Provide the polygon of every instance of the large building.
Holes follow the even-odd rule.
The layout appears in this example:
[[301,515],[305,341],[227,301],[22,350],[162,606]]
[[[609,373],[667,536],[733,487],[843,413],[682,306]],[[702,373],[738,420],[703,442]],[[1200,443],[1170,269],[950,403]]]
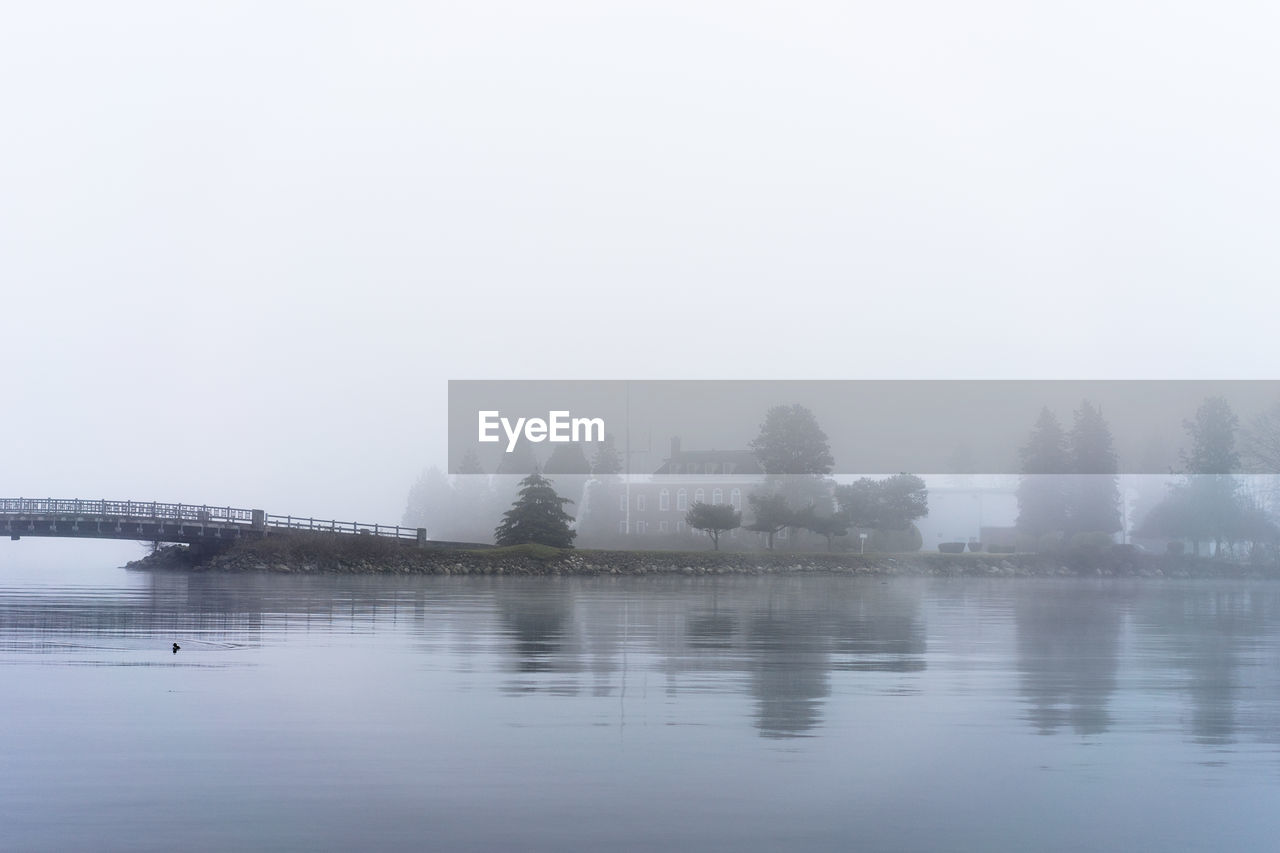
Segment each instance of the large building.
[[693,503],[728,504],[741,511],[745,505],[748,492],[763,480],[764,473],[753,453],[747,450],[684,450],[678,437],[672,437],[669,455],[651,476],[620,478],[615,482],[602,483],[594,489],[584,512],[591,517],[590,529],[599,534],[606,531],[619,536],[654,538],[690,536],[684,518]]

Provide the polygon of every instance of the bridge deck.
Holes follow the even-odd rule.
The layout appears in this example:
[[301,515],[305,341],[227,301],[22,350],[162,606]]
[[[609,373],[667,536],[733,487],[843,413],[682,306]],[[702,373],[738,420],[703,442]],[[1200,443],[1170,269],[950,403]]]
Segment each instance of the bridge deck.
[[26,536],[96,538],[195,543],[225,542],[245,538],[260,538],[276,533],[301,530],[342,535],[370,535],[426,545],[425,529],[273,515],[261,510],[202,505],[106,500],[0,498],[0,535],[7,534],[14,540]]

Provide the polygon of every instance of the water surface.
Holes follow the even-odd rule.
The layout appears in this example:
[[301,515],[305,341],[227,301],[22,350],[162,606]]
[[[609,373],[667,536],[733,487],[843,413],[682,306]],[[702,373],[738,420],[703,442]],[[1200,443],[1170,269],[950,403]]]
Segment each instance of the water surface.
[[212,850],[243,849],[642,850],[1274,850],[1280,825],[1280,584],[1243,582],[857,579],[846,577],[443,578],[149,574],[104,569],[63,579],[19,572],[0,578],[0,850]]

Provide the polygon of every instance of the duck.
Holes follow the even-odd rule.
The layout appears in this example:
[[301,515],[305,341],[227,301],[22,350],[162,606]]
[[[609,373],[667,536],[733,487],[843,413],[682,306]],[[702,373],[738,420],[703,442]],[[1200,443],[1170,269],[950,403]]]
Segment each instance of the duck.
[[180,649],[181,648],[179,644],[175,642],[174,642],[172,646],[172,652],[176,654]]

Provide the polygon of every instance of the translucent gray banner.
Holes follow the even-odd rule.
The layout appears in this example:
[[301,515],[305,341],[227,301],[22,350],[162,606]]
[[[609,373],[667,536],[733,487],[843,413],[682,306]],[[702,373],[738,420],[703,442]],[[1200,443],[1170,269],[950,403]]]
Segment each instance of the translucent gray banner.
[[720,464],[722,474],[750,474],[761,461],[753,446],[772,407],[801,407],[811,412],[829,447],[833,475],[870,475],[906,472],[937,474],[1014,474],[1022,472],[1021,451],[1046,408],[1069,437],[1084,402],[1099,411],[1109,431],[1119,474],[1165,474],[1186,470],[1198,410],[1208,399],[1221,398],[1237,421],[1230,433],[1241,472],[1280,474],[1280,381],[1201,380],[913,381],[569,380],[460,380],[449,382],[449,472],[528,473],[532,465],[572,470],[593,459],[606,440],[612,442],[623,474],[688,473],[687,465]]

